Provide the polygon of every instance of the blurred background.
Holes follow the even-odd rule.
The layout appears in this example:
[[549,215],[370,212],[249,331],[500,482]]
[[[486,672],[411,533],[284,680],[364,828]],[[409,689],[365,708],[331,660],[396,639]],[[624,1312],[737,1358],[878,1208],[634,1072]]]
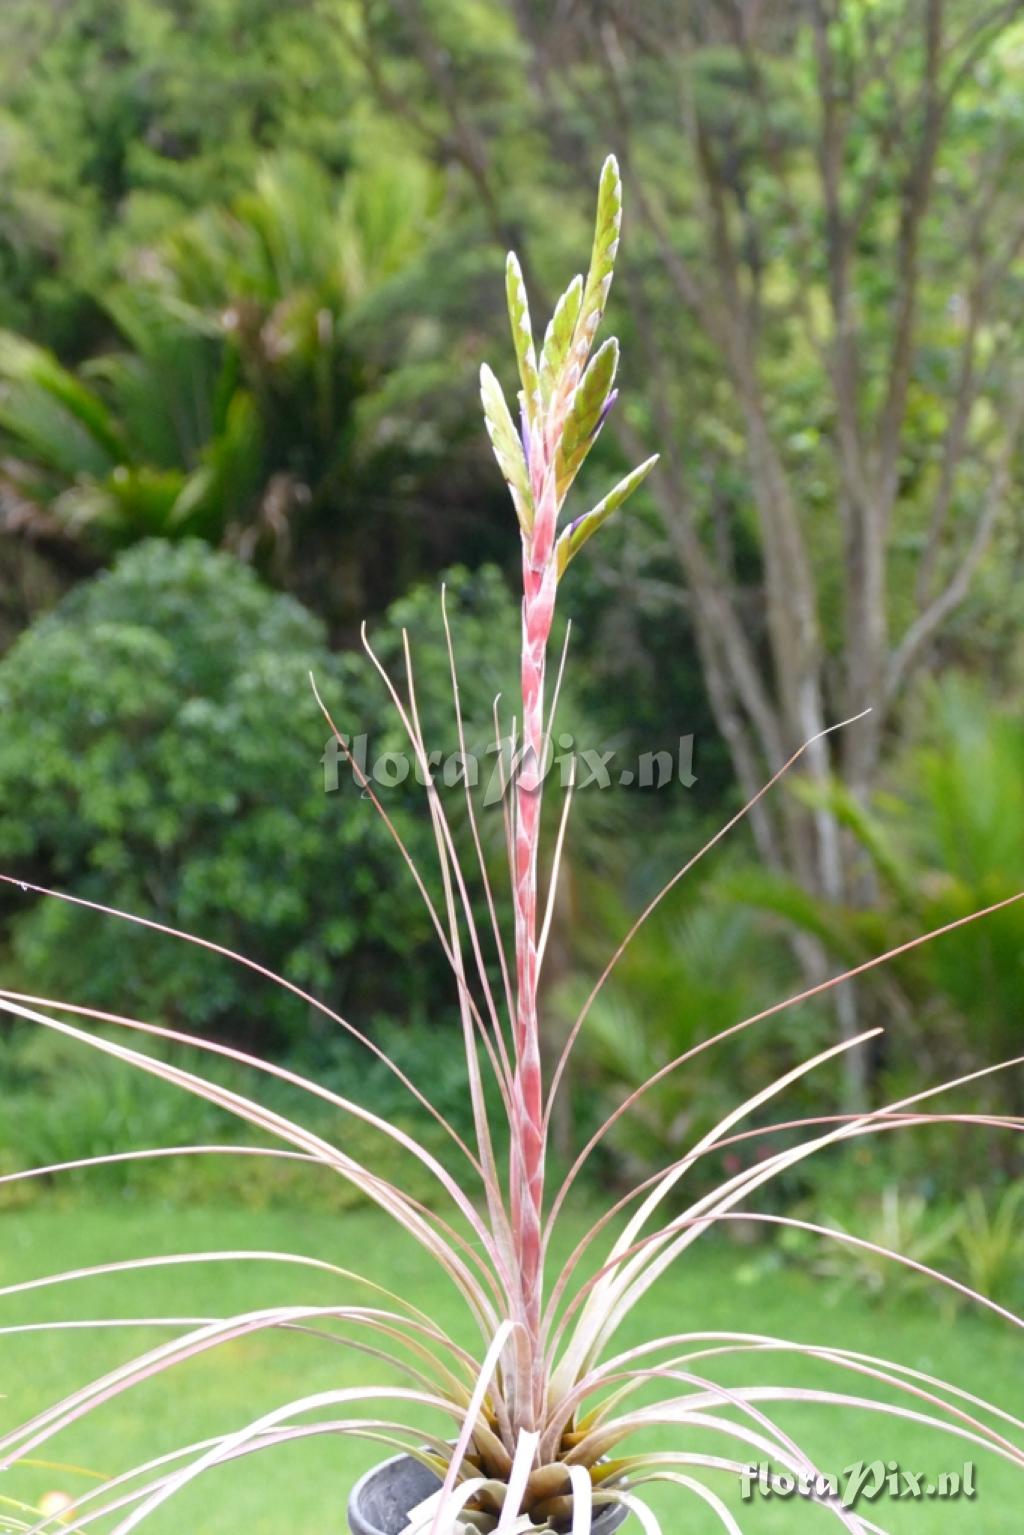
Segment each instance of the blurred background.
[[[579,792],[543,983],[548,1035],[555,1051],[606,959],[645,901],[815,732],[871,709],[814,749],[674,891],[631,948],[588,1019],[554,1126],[562,1157],[658,1066],[731,1022],[1024,887],[1024,368],[1019,341],[1024,288],[1024,2],[1015,0],[173,0],[4,0],[0,44],[0,870],[154,919],[255,956],[367,1029],[461,1128],[468,1124],[452,989],[416,893],[368,804],[344,772],[332,786],[311,669],[341,730],[368,735],[370,758],[402,747],[386,695],[358,642],[364,617],[383,660],[401,670],[400,627],[409,626],[428,744],[456,750],[438,590],[447,580],[471,740],[487,742],[495,693],[515,689],[517,541],[513,512],[482,428],[476,376],[484,359],[511,385],[502,257],[520,251],[538,324],[588,253],[597,173],[609,150],[623,166],[626,216],[609,326],[623,341],[622,397],[588,463],[580,510],[642,456],[660,451],[661,465],[562,587],[573,637],[558,723],[577,745],[631,764],[692,739],[692,772]],[[796,1085],[724,1158],[730,1171],[786,1140],[770,1123],[876,1105],[1020,1053],[1024,918],[1015,906],[700,1054],[613,1129],[589,1171],[624,1189],[671,1159],[728,1108],[819,1048],[880,1024],[884,1034]],[[142,1016],[298,1065],[400,1122],[420,1123],[385,1071],[296,998],[197,948],[8,885],[0,894],[0,979],[6,986]],[[1011,1131],[965,1123],[885,1134],[788,1176],[766,1205],[830,1220],[945,1268],[1007,1306],[1023,1298],[1022,1166]],[[0,1171],[119,1150],[245,1137],[218,1113],[61,1040],[3,1027]],[[203,1203],[270,1212],[341,1208],[347,1198],[282,1165],[228,1158],[132,1164],[0,1188],[0,1204],[40,1220],[48,1207],[173,1213]],[[930,1293],[877,1261],[737,1227],[741,1269],[753,1282],[796,1263],[871,1305],[931,1305]],[[1024,1112],[1020,1070],[978,1076],[932,1106],[988,1118]],[[430,824],[413,780],[380,788],[415,857],[432,872]],[[503,853],[500,812],[481,815],[497,877]]]

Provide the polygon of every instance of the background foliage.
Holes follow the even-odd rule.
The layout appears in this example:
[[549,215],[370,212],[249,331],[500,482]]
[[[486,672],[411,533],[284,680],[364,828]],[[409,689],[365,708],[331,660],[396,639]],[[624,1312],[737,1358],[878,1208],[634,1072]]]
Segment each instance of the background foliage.
[[[661,1060],[783,992],[1019,889],[1024,870],[1020,323],[1021,6],[858,0],[826,5],[536,5],[530,0],[378,5],[372,0],[6,0],[0,37],[0,870],[186,928],[255,956],[410,1054],[432,1057],[455,1016],[426,918],[375,817],[350,786],[323,793],[324,727],[307,684],[312,669],[342,727],[398,749],[383,689],[358,646],[364,616],[389,667],[401,671],[401,626],[411,629],[427,737],[451,750],[450,688],[435,589],[449,567],[466,707],[482,740],[516,640],[512,520],[480,429],[475,375],[501,328],[500,250],[523,248],[533,291],[549,294],[586,238],[593,173],[611,147],[625,167],[628,251],[612,301],[629,368],[625,396],[584,471],[596,494],[643,451],[662,450],[662,466],[597,550],[573,566],[574,679],[558,721],[578,744],[635,758],[695,735],[694,785],[582,795],[547,965],[551,1029],[564,1029],[619,933],[654,890],[819,722],[874,708],[762,806],[709,873],[679,889],[595,1011],[558,1135],[563,1144]],[[1024,931],[1016,908],[849,991],[846,1009],[787,1014],[660,1093],[604,1153],[606,1176],[645,1171],[741,1087],[840,1031],[882,1021],[886,1038],[854,1078],[814,1080],[832,1106],[1019,1054]],[[205,953],[12,888],[0,901],[0,970],[22,984],[365,1074],[312,1011]],[[1003,1190],[1020,1171],[1011,1145],[967,1131],[906,1139],[799,1196],[889,1222],[913,1218],[906,1198],[956,1198],[967,1175],[982,1192],[955,1240],[1001,1253]],[[15,1110],[2,1134],[13,1157],[57,1071],[12,1037],[3,1068]],[[68,1095],[67,1145],[101,1148],[107,1088],[82,1079]],[[388,802],[417,859],[431,858],[423,805],[406,784]],[[1020,1078],[1006,1072],[961,1095],[960,1103],[1022,1111]],[[488,821],[488,856],[501,863],[500,816]],[[882,1202],[894,1176],[907,1191],[902,1207]]]

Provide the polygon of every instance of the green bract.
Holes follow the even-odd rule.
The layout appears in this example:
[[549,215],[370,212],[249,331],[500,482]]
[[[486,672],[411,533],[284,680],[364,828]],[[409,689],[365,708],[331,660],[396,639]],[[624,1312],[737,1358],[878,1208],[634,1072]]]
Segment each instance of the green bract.
[[[523,274],[514,252],[509,254],[506,267],[506,291],[511,328],[521,384],[520,403],[521,426],[518,432],[497,379],[487,364],[481,368],[481,395],[487,428],[499,467],[509,487],[521,529],[528,540],[532,535],[536,506],[550,475],[558,512],[614,403],[620,344],[612,336],[591,356],[596,332],[605,309],[618,248],[622,208],[621,184],[616,159],[609,155],[601,172],[592,257],[586,281],[578,275],[559,299],[546,330],[538,367]],[[561,576],[573,555],[603,522],[628,499],[657,462],[657,454],[626,476],[592,509],[560,532],[556,561],[557,576]]]

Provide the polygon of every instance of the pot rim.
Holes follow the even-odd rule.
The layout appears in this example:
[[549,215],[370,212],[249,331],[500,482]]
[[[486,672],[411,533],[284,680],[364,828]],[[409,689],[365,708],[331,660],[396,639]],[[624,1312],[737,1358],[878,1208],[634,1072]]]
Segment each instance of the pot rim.
[[370,1467],[353,1485],[349,1495],[349,1505],[353,1506],[364,1489],[365,1485],[377,1477],[388,1468],[408,1459],[417,1459],[412,1452],[400,1452]]
[[[358,1511],[360,1498],[366,1486],[390,1468],[408,1460],[413,1460],[420,1464],[415,1454],[410,1451],[403,1451],[377,1463],[366,1471],[352,1487],[348,1501],[349,1511]],[[614,1528],[618,1528],[628,1519],[629,1509],[620,1504],[609,1503],[593,1509],[593,1517],[594,1523],[605,1514],[614,1511],[621,1515]]]

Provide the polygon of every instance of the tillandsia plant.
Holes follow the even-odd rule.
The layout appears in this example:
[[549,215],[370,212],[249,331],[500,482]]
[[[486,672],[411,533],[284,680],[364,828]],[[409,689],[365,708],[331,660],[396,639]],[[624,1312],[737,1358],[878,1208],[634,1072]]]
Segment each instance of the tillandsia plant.
[[[741,811],[686,862],[630,931],[599,976],[547,1082],[542,1075],[538,991],[572,789],[567,792],[546,890],[541,897],[538,850],[543,768],[557,685],[546,695],[547,650],[559,584],[573,558],[652,468],[642,463],[584,516],[562,517],[573,482],[615,401],[616,342],[594,349],[619,244],[622,187],[611,158],[601,173],[595,240],[588,276],[575,278],[558,302],[537,354],[520,265],[510,256],[506,284],[520,385],[518,426],[490,369],[481,380],[487,426],[518,517],[523,569],[521,726],[503,806],[511,872],[515,962],[510,964],[468,783],[466,827],[474,849],[474,874],[461,865],[445,808],[430,777],[407,636],[402,691],[365,641],[421,764],[439,862],[440,902],[394,833],[455,977],[474,1134],[461,1139],[417,1084],[387,1062],[422,1111],[440,1123],[462,1158],[466,1179],[457,1178],[406,1130],[283,1066],[129,1017],[5,991],[1,1008],[196,1093],[267,1134],[266,1148],[158,1147],[124,1157],[241,1154],[296,1158],[346,1179],[402,1227],[441,1268],[463,1300],[475,1344],[454,1337],[411,1301],[352,1273],[301,1255],[274,1254],[278,1261],[315,1266],[366,1288],[364,1304],[274,1307],[192,1326],[169,1320],[174,1337],[83,1387],[0,1439],[4,1466],[29,1457],[81,1416],[187,1359],[262,1330],[303,1328],[375,1355],[388,1364],[388,1382],[301,1396],[223,1436],[183,1447],[117,1477],[75,1502],[60,1518],[126,1535],[177,1492],[216,1465],[299,1439],[348,1433],[385,1444],[434,1478],[374,1523],[356,1508],[353,1528],[397,1535],[610,1530],[630,1516],[648,1533],[661,1531],[647,1489],[667,1483],[682,1515],[695,1498],[727,1532],[740,1529],[727,1503],[753,1459],[807,1480],[809,1498],[850,1532],[880,1528],[844,1502],[773,1415],[773,1405],[803,1402],[822,1408],[866,1407],[937,1429],[1024,1469],[1024,1423],[948,1381],[838,1345],[806,1346],[746,1327],[685,1330],[615,1351],[615,1335],[654,1283],[705,1233],[735,1220],[788,1224],[855,1247],[873,1246],[852,1235],[756,1209],[756,1196],[772,1179],[816,1153],[871,1133],[904,1131],[946,1119],[1014,1132],[1023,1122],[1003,1116],[931,1113],[925,1103],[958,1083],[931,1086],[874,1111],[777,1122],[786,1144],[678,1208],[687,1175],[698,1162],[754,1134],[769,1145],[773,1127],[742,1127],[801,1077],[870,1037],[869,1033],[816,1054],[741,1103],[672,1164],[619,1199],[594,1220],[547,1293],[544,1270],[562,1214],[588,1159],[621,1114],[716,1041],[758,1024],[837,981],[814,987],[741,1020],[660,1067],[590,1138],[556,1191],[545,1191],[545,1155],[554,1102],[590,1006],[644,917],[750,808]],[[187,1043],[289,1083],[386,1135],[435,1179],[447,1208],[438,1214],[319,1134],[217,1079],[119,1041],[117,1031]],[[829,1388],[718,1382],[716,1365],[766,1354],[784,1362],[803,1353],[836,1375]],[[254,961],[192,935],[174,933],[282,984],[385,1060],[379,1047],[351,1023]],[[1019,1326],[1011,1313],[918,1261],[885,1253]],[[500,1167],[488,1104],[496,1099],[509,1128],[510,1158]],[[240,1263],[269,1255],[232,1251],[140,1261]],[[455,654],[445,614],[456,728],[465,750]],[[366,796],[390,827],[387,812],[353,763]],[[479,889],[488,920],[478,929],[471,916]],[[82,1275],[73,1271],[34,1284],[71,1284]],[[866,971],[902,950],[891,950],[847,973]],[[54,1532],[55,1517],[19,1526]],[[806,746],[759,792],[766,793]],[[157,927],[125,912],[108,915]]]

